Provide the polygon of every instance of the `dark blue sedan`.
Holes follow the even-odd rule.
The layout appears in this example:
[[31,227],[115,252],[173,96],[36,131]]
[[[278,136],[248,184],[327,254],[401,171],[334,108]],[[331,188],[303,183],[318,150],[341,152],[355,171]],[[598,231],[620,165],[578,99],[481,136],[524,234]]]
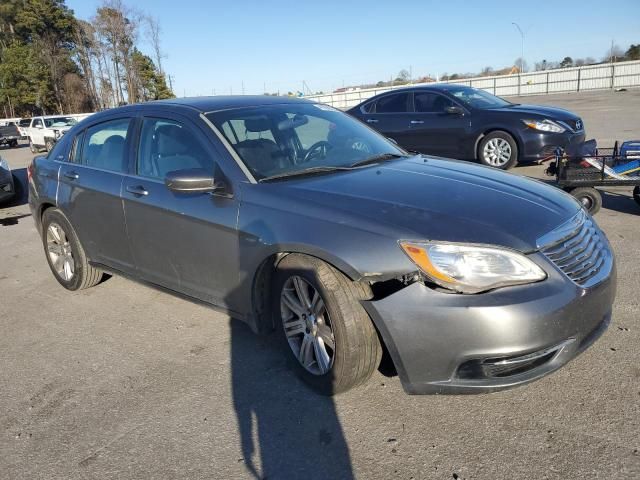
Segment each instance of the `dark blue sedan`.
[[348,113],[363,121],[408,150],[462,160],[476,160],[486,165],[503,169],[511,168],[519,162],[536,161],[552,155],[557,147],[565,148],[583,143],[585,138],[584,124],[578,116],[566,110],[544,106],[515,104],[482,90],[455,84],[436,84],[395,90],[378,95],[350,109]]

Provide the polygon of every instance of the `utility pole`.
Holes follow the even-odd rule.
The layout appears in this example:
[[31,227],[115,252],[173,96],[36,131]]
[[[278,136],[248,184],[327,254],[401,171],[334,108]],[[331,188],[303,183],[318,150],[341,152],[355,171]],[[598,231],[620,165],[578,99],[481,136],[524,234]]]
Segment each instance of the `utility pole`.
[[524,47],[525,35],[518,23],[514,22],[511,23],[516,27],[519,32],[521,36],[521,53],[520,60],[521,58],[520,67],[520,72],[523,73],[524,63]]

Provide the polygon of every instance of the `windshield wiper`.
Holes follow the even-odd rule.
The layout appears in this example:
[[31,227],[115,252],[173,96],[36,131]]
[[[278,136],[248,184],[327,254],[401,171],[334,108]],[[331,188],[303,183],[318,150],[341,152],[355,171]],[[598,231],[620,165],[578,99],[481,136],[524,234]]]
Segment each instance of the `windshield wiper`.
[[385,154],[380,154],[369,157],[351,164],[350,168],[358,167],[371,164],[379,163],[381,162],[399,158],[406,158],[407,155],[391,153],[383,153]]
[[266,177],[258,180],[260,182],[265,182],[284,178],[300,176],[312,175],[318,173],[323,173],[337,171],[348,171],[353,169],[349,166],[317,166],[315,167],[311,167],[299,170],[297,170],[281,173]]

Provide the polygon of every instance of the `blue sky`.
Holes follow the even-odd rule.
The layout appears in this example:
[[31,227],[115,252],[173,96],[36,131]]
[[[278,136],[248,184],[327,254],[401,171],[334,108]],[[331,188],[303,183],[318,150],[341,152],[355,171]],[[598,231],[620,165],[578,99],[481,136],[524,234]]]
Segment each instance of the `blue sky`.
[[[525,58],[529,65],[542,59],[559,60],[565,56],[602,58],[613,41],[625,50],[632,43],[640,43],[640,0],[536,0],[493,0],[475,1],[454,0],[338,1],[244,0],[209,1],[201,0],[124,0],[128,5],[158,17],[163,32],[161,45],[167,55],[163,67],[172,75],[174,90],[178,96],[243,93],[256,93],[301,90],[303,79],[310,89],[329,91],[341,86],[388,79],[403,69],[412,70],[413,76],[480,71],[484,66],[501,67],[509,65],[521,54],[521,36],[511,22],[518,22],[525,33]],[[79,18],[90,19],[101,0],[66,0]]]

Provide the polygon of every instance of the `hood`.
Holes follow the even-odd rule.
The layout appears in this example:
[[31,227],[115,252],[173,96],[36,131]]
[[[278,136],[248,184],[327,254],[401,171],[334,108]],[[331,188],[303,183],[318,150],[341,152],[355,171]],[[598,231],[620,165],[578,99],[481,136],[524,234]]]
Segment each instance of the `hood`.
[[536,239],[552,230],[573,216],[581,207],[572,197],[558,189],[539,182],[491,168],[464,162],[417,156],[357,170],[279,182],[279,194],[287,196],[293,201],[324,208],[324,215],[334,216],[336,222],[349,222],[350,226],[404,239],[492,244],[527,252],[536,250]]
[[564,109],[553,107],[538,105],[522,105],[509,106],[494,110],[513,112],[524,116],[528,115],[533,116],[542,116],[554,120],[554,119],[561,120],[576,120],[580,117],[570,111]]

